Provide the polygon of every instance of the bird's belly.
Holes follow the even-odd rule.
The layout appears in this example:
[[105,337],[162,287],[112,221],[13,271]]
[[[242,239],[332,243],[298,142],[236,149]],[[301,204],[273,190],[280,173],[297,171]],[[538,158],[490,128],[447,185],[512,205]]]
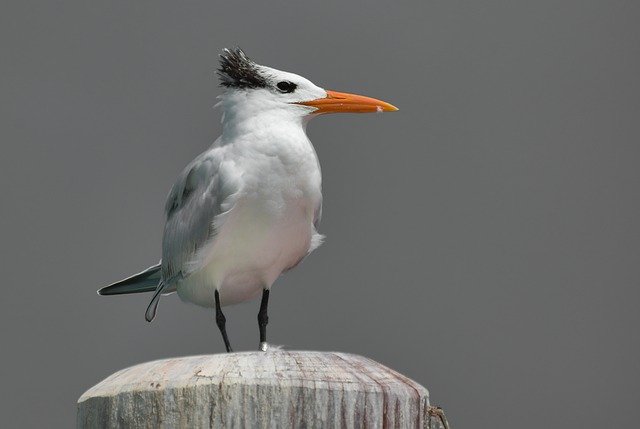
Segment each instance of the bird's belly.
[[222,305],[229,305],[249,300],[259,295],[265,287],[270,287],[279,275],[288,268],[294,265],[309,252],[315,231],[312,212],[307,201],[300,199],[292,199],[284,204],[276,205],[267,204],[261,199],[247,198],[237,202],[220,230],[204,268],[184,280],[178,287],[178,293],[182,299],[204,306],[210,307],[214,305],[214,290],[218,288]]

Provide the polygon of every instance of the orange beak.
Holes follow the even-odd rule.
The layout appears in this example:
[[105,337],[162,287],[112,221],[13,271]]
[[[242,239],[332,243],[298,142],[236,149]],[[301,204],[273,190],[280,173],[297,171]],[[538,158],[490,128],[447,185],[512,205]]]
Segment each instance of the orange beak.
[[397,111],[399,109],[392,105],[380,100],[364,96],[327,90],[327,97],[310,101],[296,103],[307,106],[314,107],[318,109],[312,113],[316,114],[337,113],[365,113],[389,111]]

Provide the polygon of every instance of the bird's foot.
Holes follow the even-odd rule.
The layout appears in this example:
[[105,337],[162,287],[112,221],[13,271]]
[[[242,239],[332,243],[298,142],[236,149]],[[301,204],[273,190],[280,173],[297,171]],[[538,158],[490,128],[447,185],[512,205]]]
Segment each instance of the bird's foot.
[[268,350],[268,343],[266,342],[260,342],[259,346],[259,350],[265,352]]

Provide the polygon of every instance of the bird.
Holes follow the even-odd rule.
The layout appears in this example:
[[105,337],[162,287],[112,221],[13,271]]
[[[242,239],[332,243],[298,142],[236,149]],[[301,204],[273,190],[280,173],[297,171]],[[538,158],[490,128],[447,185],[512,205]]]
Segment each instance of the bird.
[[154,292],[144,316],[149,323],[155,318],[160,296],[177,293],[181,300],[215,310],[215,319],[228,353],[233,351],[226,329],[226,318],[221,307],[252,300],[262,295],[258,316],[259,350],[267,351],[268,304],[271,287],[279,276],[297,265],[323,242],[324,236],[317,232],[322,213],[321,168],[315,149],[306,134],[308,120],[323,114],[389,112],[399,110],[389,103],[369,97],[323,89],[302,76],[258,64],[248,57],[241,48],[222,49],[217,70],[220,85],[224,90],[217,105],[222,109],[222,134],[212,145],[185,167],[170,190],[165,206],[165,221],[160,262],[143,271],[98,290],[98,295],[111,295]]

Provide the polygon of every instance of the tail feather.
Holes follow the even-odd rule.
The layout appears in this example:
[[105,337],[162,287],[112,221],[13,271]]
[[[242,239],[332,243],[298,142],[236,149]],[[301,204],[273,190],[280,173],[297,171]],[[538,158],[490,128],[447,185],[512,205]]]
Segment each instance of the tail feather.
[[160,290],[159,285],[161,278],[161,264],[159,263],[139,273],[117,282],[98,290],[98,295],[111,295],[150,292]]
[[156,315],[159,300],[165,288],[165,283],[161,281],[157,286],[156,290],[149,304],[145,313],[145,318],[147,322],[152,322]]

